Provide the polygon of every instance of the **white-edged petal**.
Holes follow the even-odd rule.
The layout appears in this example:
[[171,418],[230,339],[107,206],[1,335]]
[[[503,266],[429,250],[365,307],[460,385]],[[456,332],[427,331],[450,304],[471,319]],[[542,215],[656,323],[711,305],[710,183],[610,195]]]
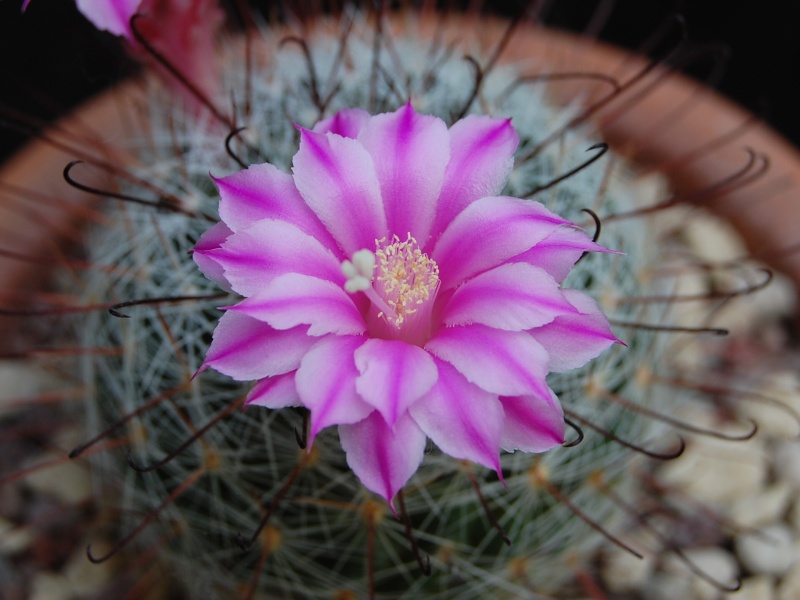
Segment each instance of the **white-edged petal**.
[[354,353],[366,340],[360,336],[338,336],[333,335],[322,338],[303,358],[295,378],[296,390],[302,402],[311,412],[311,421],[309,433],[309,445],[318,432],[328,426],[353,423],[363,419],[375,409],[362,400],[356,392],[355,381],[359,374],[355,366]]
[[399,417],[407,411],[410,406],[430,390],[437,378],[437,369],[431,356],[420,347],[397,340],[369,339],[355,353],[355,363],[360,374],[356,381],[356,388],[361,397],[380,412],[389,426],[393,426]]
[[454,458],[472,461],[494,470],[502,477],[499,456],[499,448],[504,419],[502,406],[496,394],[492,394],[467,381],[461,373],[448,363],[435,359],[439,374],[437,382],[421,400],[413,404],[409,410],[411,415],[426,434],[443,452]]
[[392,506],[393,499],[397,493],[417,470],[422,461],[427,437],[408,413],[399,418],[393,427],[390,427],[378,412],[375,411],[366,418],[352,425],[340,425],[339,430],[340,441],[346,453],[347,463],[366,488],[383,497]]

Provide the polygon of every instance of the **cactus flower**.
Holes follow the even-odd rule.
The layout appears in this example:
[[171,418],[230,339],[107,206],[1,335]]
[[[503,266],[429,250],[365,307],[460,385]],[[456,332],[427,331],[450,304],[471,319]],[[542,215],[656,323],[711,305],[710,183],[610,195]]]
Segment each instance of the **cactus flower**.
[[204,365],[238,380],[257,380],[246,403],[274,409],[300,405],[310,410],[309,443],[324,428],[336,425],[350,467],[366,487],[390,502],[420,465],[428,437],[446,454],[483,465],[501,474],[500,451],[542,452],[564,442],[565,426],[561,404],[546,382],[547,373],[579,367],[617,341],[604,315],[589,296],[560,285],[583,252],[605,251],[573,224],[534,201],[499,195],[511,170],[518,137],[509,120],[470,115],[449,127],[438,117],[416,113],[410,102],[395,112],[373,116],[361,109],[345,110],[307,130],[302,128],[291,175],[264,163],[218,180],[221,222],[200,237],[193,258],[208,277],[244,298],[227,309],[217,326]]

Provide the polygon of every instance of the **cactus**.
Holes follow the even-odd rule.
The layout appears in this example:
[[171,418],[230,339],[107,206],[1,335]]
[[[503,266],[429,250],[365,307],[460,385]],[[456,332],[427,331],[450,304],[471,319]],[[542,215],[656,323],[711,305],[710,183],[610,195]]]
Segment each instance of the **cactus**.
[[[147,80],[143,103],[129,109],[145,112],[150,129],[121,144],[137,160],[124,168],[180,203],[177,210],[123,202],[106,210],[103,224],[87,230],[84,247],[89,262],[113,268],[88,270],[80,285],[83,302],[94,306],[148,300],[144,305],[116,306],[112,313],[90,312],[76,327],[82,346],[119,348],[119,353],[81,356],[80,374],[92,391],[85,405],[87,430],[93,435],[121,422],[111,435],[131,451],[115,450],[86,455],[102,488],[110,490],[120,540],[155,550],[194,598],[248,596],[308,598],[358,597],[517,598],[542,593],[567,597],[574,572],[587,564],[604,538],[581,515],[607,532],[619,530],[626,518],[614,497],[636,495],[631,463],[636,454],[619,439],[672,453],[676,443],[658,420],[631,409],[618,399],[669,414],[688,399],[655,384],[649,374],[669,369],[668,336],[644,325],[670,322],[668,304],[623,300],[673,294],[674,283],[652,273],[664,260],[664,239],[657,229],[659,213],[609,221],[602,229],[602,244],[623,254],[593,254],[578,263],[565,284],[596,298],[624,341],[584,367],[548,378],[578,432],[585,429],[584,441],[538,455],[502,454],[505,486],[488,470],[451,459],[429,444],[422,467],[404,489],[399,519],[349,471],[334,429],[322,431],[309,452],[297,446],[302,417],[294,410],[240,409],[249,387],[210,370],[198,374],[220,313],[215,307],[228,302],[187,255],[216,214],[217,192],[208,174],[222,175],[266,159],[287,172],[297,145],[296,123],[306,127],[342,108],[363,107],[373,113],[394,110],[410,97],[417,111],[437,115],[449,124],[463,111],[510,117],[522,141],[505,193],[524,198],[541,185],[534,197],[553,211],[592,230],[596,226],[582,208],[613,217],[659,202],[667,188],[659,178],[637,179],[623,159],[608,154],[549,188],[547,184],[594,156],[585,152],[600,142],[589,126],[565,128],[563,134],[533,154],[537,143],[581,110],[551,104],[545,85],[519,82],[526,65],[501,63],[486,73],[477,99],[471,97],[481,75],[461,54],[415,31],[415,18],[406,18],[404,33],[377,39],[381,50],[374,59],[375,28],[364,15],[352,10],[338,23],[322,21],[292,45],[279,30],[259,29],[252,72],[244,67],[242,41],[229,39],[220,51],[224,89],[233,91],[234,104],[247,129],[229,140],[233,150],[227,155],[223,142],[227,134],[210,115],[190,110],[157,81]],[[120,177],[121,193],[141,198],[142,187]],[[486,57],[487,48],[469,48],[473,56]],[[321,112],[319,97],[330,100]]]

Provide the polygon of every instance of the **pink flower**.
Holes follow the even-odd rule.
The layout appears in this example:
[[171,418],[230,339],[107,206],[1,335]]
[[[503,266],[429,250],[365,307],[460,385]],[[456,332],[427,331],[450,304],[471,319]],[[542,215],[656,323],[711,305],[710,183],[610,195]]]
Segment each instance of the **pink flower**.
[[301,133],[291,175],[265,163],[218,180],[221,222],[200,238],[193,255],[206,276],[245,297],[220,319],[204,364],[238,380],[257,380],[247,403],[267,407],[303,406],[311,410],[310,441],[323,429],[336,424],[349,465],[367,488],[391,501],[420,465],[428,436],[447,455],[485,465],[501,474],[499,449],[543,452],[563,442],[565,429],[561,405],[545,381],[547,373],[579,367],[616,341],[606,319],[589,296],[559,285],[584,251],[605,251],[574,225],[535,202],[499,195],[512,167],[518,137],[509,121],[471,115],[448,128],[440,118],[416,113],[410,103],[395,112],[373,116],[360,109],[345,110]]

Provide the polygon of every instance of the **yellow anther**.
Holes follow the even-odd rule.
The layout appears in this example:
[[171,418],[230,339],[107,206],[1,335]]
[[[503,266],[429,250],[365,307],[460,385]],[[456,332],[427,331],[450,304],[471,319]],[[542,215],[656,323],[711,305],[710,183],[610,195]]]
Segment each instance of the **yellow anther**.
[[406,240],[402,241],[395,235],[391,244],[386,245],[386,238],[376,241],[376,277],[378,292],[392,309],[395,315],[385,315],[395,326],[400,327],[409,315],[414,314],[417,310],[414,306],[423,304],[434,296],[439,284],[439,272],[438,265],[419,249],[416,239],[409,233]]
[[395,235],[389,244],[385,238],[375,240],[376,249],[374,253],[365,249],[359,250],[341,264],[341,270],[347,279],[343,287],[349,294],[361,292],[369,299],[376,311],[381,327],[390,326],[387,330],[381,330],[380,335],[392,338],[396,336],[412,343],[422,343],[428,336],[430,308],[436,296],[440,281],[438,265],[419,248],[416,239],[409,233],[403,242]]

